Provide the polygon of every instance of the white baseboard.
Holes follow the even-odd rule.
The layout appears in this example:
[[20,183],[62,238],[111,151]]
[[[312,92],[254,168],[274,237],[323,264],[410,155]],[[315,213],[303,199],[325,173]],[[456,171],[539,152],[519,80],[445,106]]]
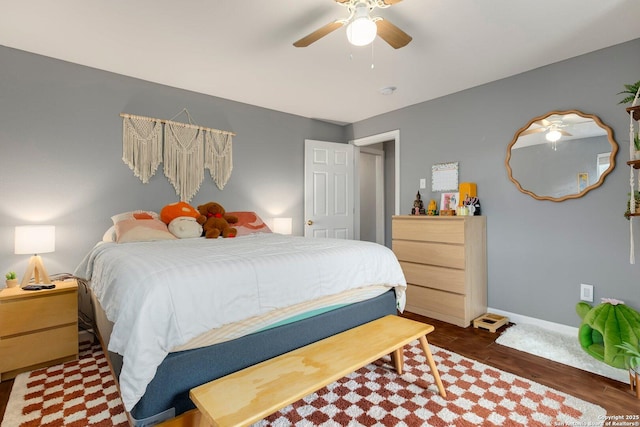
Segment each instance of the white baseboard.
[[578,328],[539,319],[505,311],[491,308],[489,306],[488,312],[508,317],[511,323],[530,324],[549,330],[568,335],[577,336],[578,332]]

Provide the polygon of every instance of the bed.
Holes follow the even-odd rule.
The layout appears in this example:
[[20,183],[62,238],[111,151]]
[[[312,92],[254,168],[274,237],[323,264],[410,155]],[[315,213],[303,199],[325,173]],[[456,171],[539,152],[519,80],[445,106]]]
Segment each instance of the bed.
[[318,340],[403,309],[406,282],[398,261],[388,248],[374,243],[331,239],[312,239],[254,230],[250,233],[231,239],[162,239],[149,241],[101,242],[95,245],[75,271],[76,276],[86,281],[91,292],[97,328],[117,378],[125,407],[136,426],[150,425],[178,415],[194,407],[187,393],[193,387]]

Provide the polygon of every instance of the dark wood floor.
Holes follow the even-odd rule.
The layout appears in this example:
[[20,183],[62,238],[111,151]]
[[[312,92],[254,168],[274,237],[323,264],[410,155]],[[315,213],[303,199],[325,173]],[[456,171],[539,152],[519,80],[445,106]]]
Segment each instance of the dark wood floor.
[[[629,385],[594,374],[590,373],[496,344],[495,340],[508,326],[502,327],[495,333],[471,327],[462,328],[432,319],[406,312],[405,317],[435,325],[435,331],[428,335],[428,341],[432,344],[505,371],[512,373],[601,406],[606,409],[608,415],[640,415],[640,402],[631,391]],[[9,380],[0,383],[0,419],[3,417],[13,381]]]
[[608,415],[640,415],[640,402],[631,391],[628,383],[624,383],[574,368],[497,344],[494,340],[510,325],[505,325],[495,333],[471,327],[462,328],[443,322],[406,312],[405,317],[432,324],[436,329],[428,335],[428,341],[432,344],[505,371],[509,372],[598,405],[606,409]]

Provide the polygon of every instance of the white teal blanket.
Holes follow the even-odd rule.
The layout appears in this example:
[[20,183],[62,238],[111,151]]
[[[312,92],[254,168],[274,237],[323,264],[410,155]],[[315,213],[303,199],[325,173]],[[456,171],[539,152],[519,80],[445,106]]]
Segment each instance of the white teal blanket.
[[302,302],[370,285],[385,285],[396,290],[398,309],[404,310],[406,282],[398,261],[390,249],[374,243],[346,240],[308,238],[264,233],[229,239],[188,239],[124,244],[100,243],[94,247],[75,271],[75,275],[90,281],[90,286],[114,327],[108,349],[123,356],[120,386],[125,407],[129,412],[144,393],[158,366],[171,350],[208,330]]

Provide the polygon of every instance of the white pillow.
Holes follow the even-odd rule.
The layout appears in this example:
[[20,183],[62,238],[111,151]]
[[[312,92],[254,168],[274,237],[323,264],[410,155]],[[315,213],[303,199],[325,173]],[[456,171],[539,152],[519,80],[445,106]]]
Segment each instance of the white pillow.
[[112,225],[104,234],[102,240],[104,242],[115,242],[116,240],[116,230],[115,225]]

